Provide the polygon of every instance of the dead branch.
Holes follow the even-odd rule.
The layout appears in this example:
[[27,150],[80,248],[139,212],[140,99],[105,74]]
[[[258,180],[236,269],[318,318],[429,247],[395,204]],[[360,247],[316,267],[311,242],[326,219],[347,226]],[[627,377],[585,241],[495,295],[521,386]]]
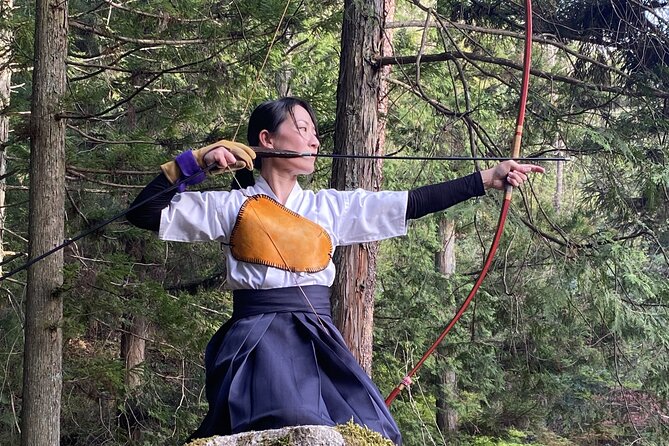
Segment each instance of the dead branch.
[[[535,69],[531,69],[531,75],[548,80],[552,82],[559,82],[577,86],[588,90],[612,93],[630,97],[646,97],[669,98],[669,92],[660,90],[649,86],[644,86],[644,91],[633,91],[622,87],[606,85],[595,84],[567,76],[550,73]],[[469,52],[444,52],[435,54],[422,55],[420,60],[426,63],[450,61],[458,59],[469,59],[481,62],[502,66],[519,71],[523,69],[522,65],[509,60],[495,57],[487,56]],[[376,66],[416,64],[418,60],[418,55],[412,56],[395,56],[376,58]]]

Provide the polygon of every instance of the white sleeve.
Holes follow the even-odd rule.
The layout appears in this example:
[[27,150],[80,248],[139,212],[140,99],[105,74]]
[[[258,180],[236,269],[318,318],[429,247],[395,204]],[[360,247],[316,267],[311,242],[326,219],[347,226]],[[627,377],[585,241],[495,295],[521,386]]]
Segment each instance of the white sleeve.
[[332,226],[336,245],[347,245],[380,240],[407,234],[406,212],[408,195],[406,191],[399,192],[389,191],[372,192],[361,189],[339,192],[338,203],[340,207],[332,217]]
[[221,217],[220,204],[226,200],[227,192],[184,192],[175,195],[169,206],[162,210],[159,231],[159,237],[164,240],[188,242],[201,241],[224,240],[227,236],[227,225]]

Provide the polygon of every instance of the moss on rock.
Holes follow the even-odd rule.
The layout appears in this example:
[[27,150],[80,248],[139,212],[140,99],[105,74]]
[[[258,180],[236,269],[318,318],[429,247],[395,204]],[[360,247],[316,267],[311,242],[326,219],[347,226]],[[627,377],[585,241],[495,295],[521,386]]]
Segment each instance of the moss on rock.
[[394,443],[377,432],[349,421],[346,424],[338,425],[334,428],[343,436],[346,446],[394,446]]

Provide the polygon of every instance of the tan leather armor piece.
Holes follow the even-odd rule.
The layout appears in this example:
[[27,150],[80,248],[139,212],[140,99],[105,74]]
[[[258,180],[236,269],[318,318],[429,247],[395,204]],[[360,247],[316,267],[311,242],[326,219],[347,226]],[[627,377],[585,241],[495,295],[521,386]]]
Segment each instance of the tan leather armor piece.
[[255,195],[248,198],[241,207],[231,235],[230,244],[233,257],[239,261],[260,264],[294,272],[317,272],[327,268],[332,254],[332,242],[326,231],[319,225],[297,214],[266,195]]

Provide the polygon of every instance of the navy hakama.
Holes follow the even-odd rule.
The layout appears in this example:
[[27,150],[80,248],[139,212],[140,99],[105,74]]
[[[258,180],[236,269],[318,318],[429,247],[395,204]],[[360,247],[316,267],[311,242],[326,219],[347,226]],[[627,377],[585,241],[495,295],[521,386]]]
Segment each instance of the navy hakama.
[[230,434],[300,425],[335,425],[353,421],[380,433],[397,444],[402,444],[399,429],[390,414],[378,389],[357,362],[346,346],[341,335],[332,322],[330,312],[330,289],[325,286],[316,285],[301,287],[308,297],[309,303],[298,287],[257,290],[235,290],[233,295],[234,303],[232,318],[221,327],[207,346],[205,357],[206,375],[206,393],[209,404],[209,412],[193,438]]

